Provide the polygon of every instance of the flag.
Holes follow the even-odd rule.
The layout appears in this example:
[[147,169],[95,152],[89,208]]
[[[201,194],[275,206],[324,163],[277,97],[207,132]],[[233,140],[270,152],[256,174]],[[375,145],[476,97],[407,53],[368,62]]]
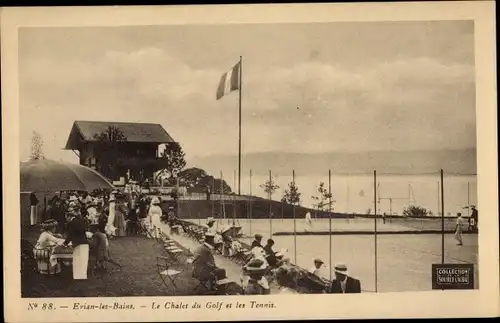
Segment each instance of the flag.
[[217,100],[221,99],[223,96],[233,91],[238,90],[240,86],[239,82],[240,74],[240,69],[241,63],[236,63],[231,70],[223,74],[221,77],[218,88],[217,87],[216,98]]

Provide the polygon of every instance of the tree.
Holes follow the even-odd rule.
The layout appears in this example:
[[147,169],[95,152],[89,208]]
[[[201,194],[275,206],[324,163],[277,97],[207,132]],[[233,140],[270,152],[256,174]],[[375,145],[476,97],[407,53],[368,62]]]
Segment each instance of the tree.
[[300,203],[300,198],[301,194],[298,190],[298,188],[295,182],[290,182],[288,185],[288,189],[286,189],[284,195],[282,199],[282,202],[294,205],[299,205]]
[[199,168],[193,167],[185,169],[178,174],[179,183],[185,186],[197,189],[197,190],[206,192],[208,188],[212,194],[220,194],[222,185],[222,194],[228,194],[232,192],[231,188],[226,181],[219,178],[214,178],[214,176],[207,174],[207,172]]
[[280,188],[275,182],[273,179],[267,179],[264,184],[259,185],[259,187],[263,188],[265,193],[267,194],[269,199],[272,199],[272,195],[276,192],[276,190]]
[[409,206],[404,208],[403,213],[404,216],[413,217],[422,217],[427,215],[427,210],[424,208],[419,206],[411,205]]
[[31,144],[31,149],[30,160],[39,160],[44,159],[43,148],[43,140],[41,136],[38,132],[34,131],[33,131],[32,135]]
[[[326,207],[330,204],[330,199],[332,198],[332,194],[328,192],[328,191],[324,186],[324,182],[320,182],[317,191],[319,193],[318,196],[311,196],[312,199],[317,202],[315,205],[319,211],[324,211]],[[332,204],[336,201],[332,200],[331,202]]]
[[157,165],[157,169],[162,170],[157,174],[156,178],[167,175],[171,179],[173,176],[175,171],[179,172],[183,170],[186,165],[185,154],[182,149],[179,143],[175,142],[166,145],[166,147],[161,154]]
[[117,127],[110,125],[103,132],[94,134],[94,139],[99,142],[98,148],[99,152],[100,160],[98,161],[100,170],[104,175],[109,177],[114,178],[115,172],[115,167],[112,166],[119,160],[121,156],[119,148],[120,143],[126,142],[127,139],[123,132]]

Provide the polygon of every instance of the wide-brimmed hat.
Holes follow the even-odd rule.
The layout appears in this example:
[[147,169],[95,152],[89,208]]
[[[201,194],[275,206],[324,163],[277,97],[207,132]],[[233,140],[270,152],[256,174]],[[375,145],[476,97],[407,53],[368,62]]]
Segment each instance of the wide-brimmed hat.
[[225,233],[231,230],[232,228],[232,226],[227,225],[222,228],[221,233]]
[[349,275],[347,267],[345,264],[338,264],[334,266],[334,272],[337,273],[347,276]]
[[59,223],[55,220],[53,219],[49,219],[41,223],[41,228],[45,230],[56,227],[58,224]]
[[207,218],[207,224],[210,223],[216,222],[214,221],[216,220],[212,217],[208,217],[210,218]]
[[111,195],[109,199],[109,203],[110,202],[116,201],[116,197],[113,195]]
[[69,198],[70,203],[72,201],[78,201],[78,200],[77,196],[73,195],[72,194]]
[[173,206],[169,206],[169,210],[174,210],[174,207]]
[[158,197],[154,197],[151,202],[151,204],[160,204],[160,201]]
[[266,262],[260,259],[253,259],[243,267],[246,272],[253,273],[255,273],[262,272],[266,270],[268,266]]
[[261,239],[264,237],[260,234],[255,234],[254,237],[256,239]]

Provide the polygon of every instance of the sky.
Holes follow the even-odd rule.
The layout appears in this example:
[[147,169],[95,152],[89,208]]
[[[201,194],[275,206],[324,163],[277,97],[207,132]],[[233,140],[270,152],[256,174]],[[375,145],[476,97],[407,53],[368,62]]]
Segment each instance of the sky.
[[238,92],[233,92],[217,101],[215,95],[220,77],[243,57],[242,92],[242,153],[274,151],[311,153],[341,151],[460,149],[476,147],[474,44],[474,27],[471,21],[437,21],[433,22],[337,22],[333,23],[158,26],[25,28],[19,30],[20,155],[22,160],[29,158],[31,137],[34,130],[43,136],[45,158],[78,161],[72,151],[62,151],[74,120],[88,120],[160,123],[185,150],[188,162],[190,158],[221,154],[238,154]]

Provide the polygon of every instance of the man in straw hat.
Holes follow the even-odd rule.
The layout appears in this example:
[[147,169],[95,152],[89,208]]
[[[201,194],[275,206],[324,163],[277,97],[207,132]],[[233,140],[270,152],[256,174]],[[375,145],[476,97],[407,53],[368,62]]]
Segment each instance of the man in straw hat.
[[354,278],[350,277],[347,268],[346,264],[337,264],[334,268],[335,277],[332,281],[330,286],[329,293],[361,293],[361,285],[360,281]]
[[222,279],[226,278],[226,273],[225,269],[217,267],[215,261],[213,254],[214,246],[213,248],[214,240],[214,235],[206,234],[204,243],[195,251],[195,256],[193,260],[193,271],[192,275],[199,280],[204,282],[208,282],[211,289],[213,288],[216,281]]

